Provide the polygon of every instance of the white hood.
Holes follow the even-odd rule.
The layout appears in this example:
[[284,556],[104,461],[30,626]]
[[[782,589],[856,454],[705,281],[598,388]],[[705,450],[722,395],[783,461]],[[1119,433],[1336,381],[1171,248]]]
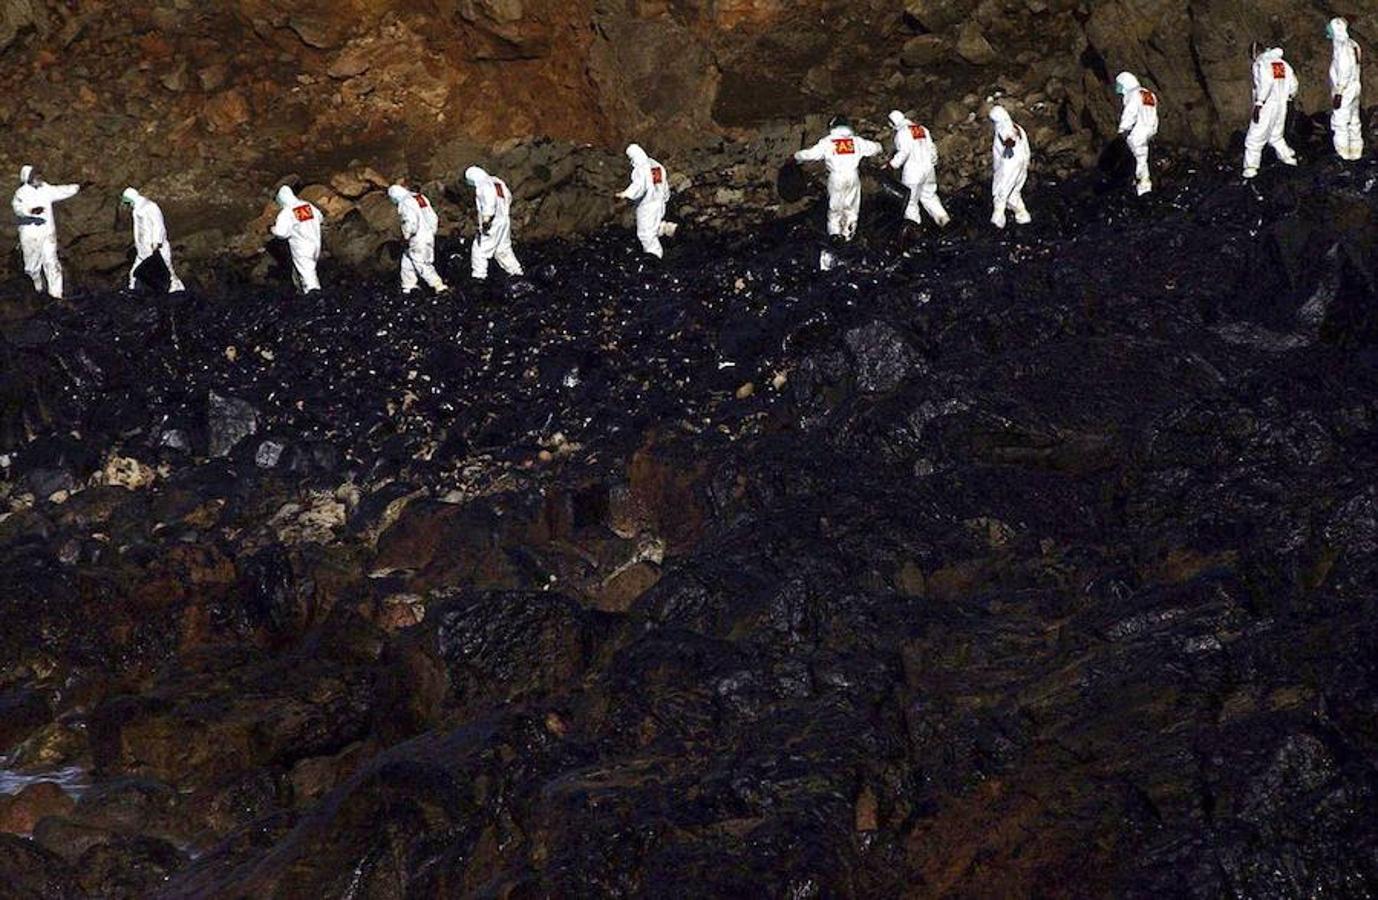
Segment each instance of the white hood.
[[390,200],[395,204],[400,204],[410,195],[406,188],[396,184],[389,187],[387,193]]
[[1331,39],[1337,43],[1342,43],[1349,40],[1347,19],[1337,17],[1330,20],[1328,29]]
[[277,192],[276,199],[280,206],[284,208],[297,205],[301,202],[291,187],[287,185],[283,185]]
[[1121,95],[1126,95],[1135,90],[1140,89],[1141,85],[1136,76],[1128,72],[1123,72],[1116,77],[1116,84],[1118,91]]
[[900,129],[910,125],[910,121],[901,111],[895,110],[890,112],[889,116],[889,120],[894,128]]
[[477,166],[470,166],[465,173],[465,180],[471,186],[476,188],[482,185],[487,185],[492,183],[492,177],[484,170]]
[[626,155],[634,166],[639,166],[644,165],[649,161],[649,157],[645,150],[638,144],[633,143],[626,148]]

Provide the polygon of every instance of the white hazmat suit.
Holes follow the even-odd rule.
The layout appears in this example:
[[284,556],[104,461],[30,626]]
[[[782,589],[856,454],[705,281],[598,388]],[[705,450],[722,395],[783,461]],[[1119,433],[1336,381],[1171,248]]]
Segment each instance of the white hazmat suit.
[[449,289],[434,266],[436,236],[440,221],[431,202],[422,193],[409,191],[400,185],[392,185],[388,191],[388,196],[397,207],[401,232],[407,246],[400,261],[400,281],[403,294],[409,294],[417,288],[419,280],[423,280],[437,293],[444,293]]
[[278,190],[277,201],[282,208],[272,229],[272,235],[287,241],[292,256],[294,284],[305,294],[321,290],[317,274],[317,267],[321,252],[323,215],[316,206],[297,197],[289,186],[284,185]]
[[1135,183],[1138,195],[1142,196],[1152,191],[1151,171],[1149,161],[1149,143],[1158,134],[1159,122],[1158,99],[1155,93],[1142,87],[1136,76],[1125,71],[1116,78],[1116,90],[1123,98],[1123,109],[1118,132],[1125,137],[1128,146],[1136,161]]
[[828,176],[829,205],[827,226],[829,235],[838,235],[849,241],[854,237],[858,225],[862,199],[862,193],[859,170],[862,159],[879,155],[883,148],[875,142],[856,136],[850,126],[843,124],[832,127],[829,134],[812,147],[798,152],[794,157],[797,162],[826,162]]
[[1285,140],[1285,131],[1289,104],[1298,91],[1298,83],[1292,67],[1283,58],[1282,48],[1271,48],[1258,55],[1253,64],[1253,108],[1252,119],[1246,135],[1243,177],[1252,178],[1257,175],[1264,146],[1271,146],[1281,162],[1290,166],[1298,165],[1295,154]]
[[661,237],[672,237],[679,226],[665,221],[666,209],[670,194],[668,171],[660,163],[653,159],[638,144],[632,144],[626,149],[626,154],[632,165],[631,181],[628,187],[616,196],[620,198],[637,202],[636,217],[637,235],[645,252],[658,258],[664,257]]
[[79,185],[48,185],[36,177],[32,166],[24,166],[20,174],[21,184],[13,196],[12,207],[18,226],[19,242],[26,274],[31,278],[37,291],[45,291],[56,300],[63,297],[63,273],[58,254],[58,244],[53,204],[70,198],[80,191]]
[[991,221],[997,228],[1006,228],[1007,212],[1014,212],[1016,223],[1027,224],[1033,220],[1023,201],[1022,191],[1026,183],[1031,159],[1031,148],[1025,131],[1013,122],[1008,111],[996,104],[991,110],[989,116],[993,124],[993,170],[992,193],[994,211]]
[[1361,115],[1362,75],[1362,52],[1359,44],[1349,37],[1347,21],[1341,17],[1330,20],[1327,31],[1333,43],[1333,55],[1329,73],[1332,90],[1332,127],[1334,146],[1339,156],[1346,160],[1358,160],[1363,156],[1364,144]]
[[512,248],[510,212],[512,198],[510,190],[503,181],[474,166],[466,170],[465,180],[475,191],[479,230],[473,242],[471,255],[472,277],[478,280],[486,279],[490,260],[496,260],[502,269],[512,276],[522,276],[523,270]]
[[142,195],[134,188],[130,187],[123,192],[121,200],[131,207],[133,226],[133,237],[135,249],[135,260],[129,274],[128,286],[131,291],[137,286],[136,270],[155,254],[161,255],[170,276],[169,293],[183,292],[186,288],[175,272],[164,216],[158,204]]
[[901,181],[909,191],[909,198],[905,213],[905,220],[918,224],[922,223],[921,208],[927,211],[938,226],[948,225],[950,218],[938,197],[936,167],[938,155],[931,133],[924,127],[911,121],[899,111],[892,111],[889,117],[895,132],[894,142],[895,154],[890,162],[891,168],[901,171]]
[[[796,162],[825,162],[827,167],[829,203],[827,221],[827,234],[844,242],[852,240],[858,228],[862,199],[862,189],[859,172],[862,159],[879,155],[883,150],[880,144],[857,136],[848,124],[836,120],[828,135],[810,148],[799,151],[794,156]],[[833,267],[835,258],[832,252],[826,249],[820,254],[820,269],[827,271]]]

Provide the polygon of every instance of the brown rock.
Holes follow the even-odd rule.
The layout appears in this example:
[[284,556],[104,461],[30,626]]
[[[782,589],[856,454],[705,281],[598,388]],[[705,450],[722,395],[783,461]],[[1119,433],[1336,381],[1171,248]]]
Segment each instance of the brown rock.
[[317,11],[313,10],[300,11],[293,14],[288,21],[288,25],[306,45],[320,49],[330,49],[338,46],[343,42],[345,29],[351,17],[331,15],[327,9]]
[[900,56],[901,63],[908,68],[920,68],[935,64],[945,59],[951,51],[948,43],[938,35],[928,34],[914,37],[905,43]]
[[312,184],[301,189],[299,195],[302,199],[314,204],[324,213],[328,221],[341,221],[348,212],[354,208],[354,204],[328,186],[320,184]]
[[998,56],[994,48],[987,39],[980,25],[972,20],[963,25],[959,33],[956,49],[959,56],[966,61],[974,65],[987,65],[995,62]]
[[361,198],[356,205],[357,209],[372,230],[379,232],[386,232],[390,234],[397,226],[397,208],[383,191],[374,191]]
[[25,770],[49,770],[73,763],[87,752],[85,733],[61,723],[54,722],[41,727],[15,749],[10,765]]
[[37,823],[46,816],[63,816],[69,814],[75,805],[75,801],[58,785],[48,782],[38,782],[27,787],[17,795],[0,795],[0,831],[10,834],[25,835],[32,833]]
[[245,96],[237,90],[231,89],[215,96],[208,100],[203,108],[202,114],[208,128],[212,133],[223,134],[235,131],[242,125],[248,122],[251,116],[251,109]]

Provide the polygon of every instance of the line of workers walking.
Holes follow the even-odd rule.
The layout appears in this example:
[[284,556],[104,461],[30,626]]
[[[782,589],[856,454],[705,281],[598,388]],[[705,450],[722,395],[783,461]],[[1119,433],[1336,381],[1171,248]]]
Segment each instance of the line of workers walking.
[[[827,246],[820,255],[820,269],[834,267],[839,248],[856,236],[862,203],[860,163],[883,152],[882,145],[856,134],[845,118],[837,117],[825,137],[793,157],[797,163],[826,163],[828,177]],[[1270,146],[1281,163],[1294,167],[1298,162],[1284,135],[1288,109],[1299,88],[1295,72],[1280,48],[1267,48],[1251,44],[1253,105],[1245,140],[1243,178],[1256,177],[1264,148]],[[37,290],[61,299],[64,283],[52,206],[79,193],[79,185],[48,185],[31,166],[24,166],[13,202],[25,268]],[[894,151],[889,163],[909,193],[905,220],[920,225],[923,211],[940,227],[951,221],[937,193],[938,151],[930,130],[896,110],[890,114]],[[474,192],[478,229],[471,246],[471,277],[485,280],[492,261],[513,277],[523,273],[512,246],[511,190],[503,180],[474,165],[464,176]],[[998,103],[988,113],[992,126],[992,225],[1004,229],[1011,214],[1018,225],[1033,221],[1022,195],[1033,153],[1027,134]],[[1332,129],[1335,151],[1344,160],[1359,160],[1364,148],[1360,111],[1362,51],[1349,35],[1347,20],[1335,17],[1326,28],[1334,49],[1329,75],[1332,94]],[[435,266],[435,244],[439,221],[431,201],[421,193],[396,184],[389,189],[406,246],[399,265],[402,293],[412,293],[423,280],[436,293],[449,291]],[[677,226],[665,220],[670,191],[668,170],[634,143],[626,151],[632,169],[629,186],[615,196],[636,203],[636,232],[645,254],[663,256],[662,238],[673,236]],[[276,196],[281,210],[270,232],[288,243],[295,284],[304,294],[321,289],[316,267],[321,256],[323,213],[284,185]],[[1153,190],[1148,150],[1159,129],[1159,97],[1126,71],[1114,80],[1123,104],[1118,130],[1136,160],[1135,187],[1140,196]],[[132,210],[135,259],[128,286],[135,288],[139,268],[154,255],[160,255],[170,275],[170,292],[185,289],[175,272],[164,217],[158,204],[131,187],[121,197]]]

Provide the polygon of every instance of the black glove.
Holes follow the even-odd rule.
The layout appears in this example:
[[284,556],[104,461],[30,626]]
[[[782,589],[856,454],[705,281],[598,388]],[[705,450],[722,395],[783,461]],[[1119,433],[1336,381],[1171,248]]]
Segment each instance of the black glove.
[[1009,159],[1013,158],[1015,154],[1013,142],[1007,142],[1006,147],[1003,153],[1004,158]]
[[1343,102],[1342,94],[1334,94],[1332,101],[1332,107],[1335,111],[1341,109]]
[[1261,107],[1255,106],[1253,111],[1252,120],[1255,123],[1259,123],[1261,116]]

